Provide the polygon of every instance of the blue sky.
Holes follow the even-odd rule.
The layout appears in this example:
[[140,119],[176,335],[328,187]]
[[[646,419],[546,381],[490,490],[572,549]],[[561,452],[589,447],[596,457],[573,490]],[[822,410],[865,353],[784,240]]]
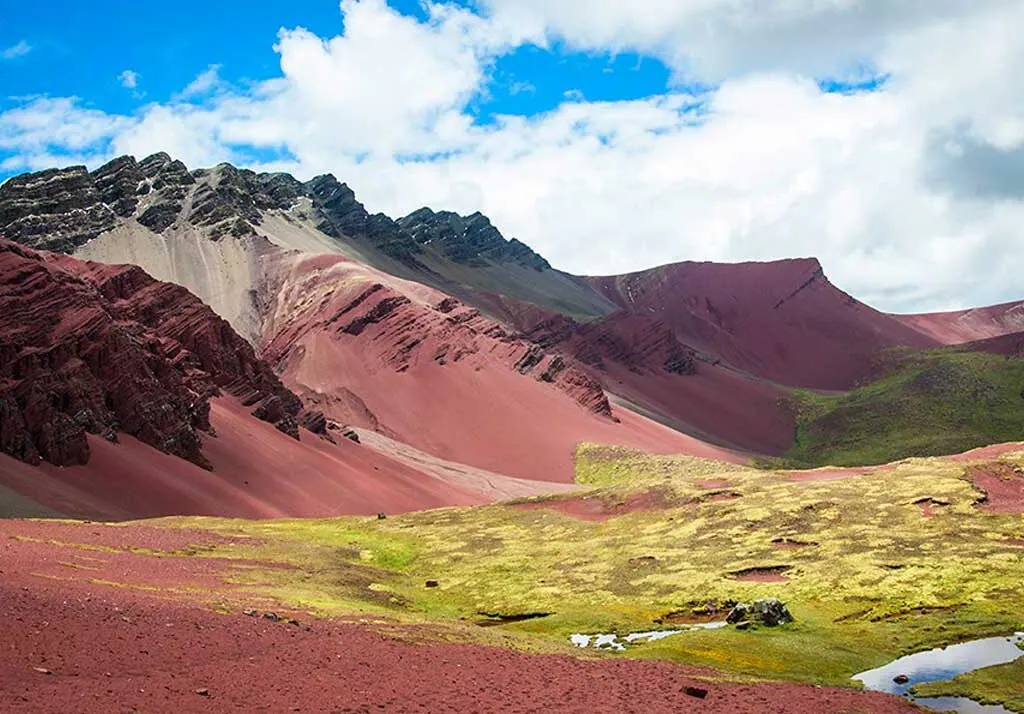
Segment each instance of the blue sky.
[[507,236],[524,240],[558,266],[579,273],[616,273],[679,260],[760,260],[817,255],[836,284],[882,308],[906,311],[951,308],[1020,298],[1018,266],[1024,259],[1024,74],[1024,4],[1017,0],[788,0],[783,4],[754,0],[447,0],[326,0],[145,3],[6,0],[0,16],[0,179],[25,170],[81,163],[94,167],[121,153],[171,152],[195,168],[225,160],[263,170],[287,170],[304,179],[327,171],[350,183],[369,209],[400,216],[423,205],[488,214]]
[[[0,16],[0,52],[26,42],[32,50],[0,65],[0,109],[16,105],[35,95],[78,96],[91,106],[118,113],[130,113],[152,102],[166,102],[211,65],[217,65],[222,78],[239,86],[280,74],[280,58],[272,47],[279,29],[302,27],[326,38],[344,31],[344,21],[334,1],[275,2],[184,0],[172,3],[128,3],[118,0],[23,2],[9,0],[13,5]],[[492,81],[471,108],[481,123],[487,123],[496,114],[532,114],[553,110],[569,97],[600,101],[642,98],[664,92],[669,87],[670,71],[658,58],[627,52],[574,51],[556,43],[549,49],[526,44],[495,60]],[[406,15],[426,20],[425,7],[416,0],[389,0],[389,5]],[[127,70],[137,74],[137,87],[125,87],[120,77]]]

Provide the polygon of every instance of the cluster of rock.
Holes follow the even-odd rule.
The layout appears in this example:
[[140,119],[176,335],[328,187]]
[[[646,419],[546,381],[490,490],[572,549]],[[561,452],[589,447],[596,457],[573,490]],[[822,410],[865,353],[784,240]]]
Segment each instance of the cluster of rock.
[[426,207],[396,222],[384,214],[370,214],[348,186],[329,174],[302,183],[287,173],[257,173],[227,164],[193,171],[164,152],[140,160],[124,155],[92,172],[81,166],[17,176],[0,186],[0,235],[27,246],[66,253],[131,219],[161,235],[176,225],[204,228],[211,239],[252,235],[268,210],[288,211],[304,200],[316,227],[330,237],[358,241],[405,265],[426,271],[420,260],[432,244],[450,261],[480,267],[492,262],[512,263],[542,270],[551,268],[545,260],[517,240],[506,241],[486,217],[478,213],[465,218],[448,212],[435,213]]
[[486,216],[478,212],[467,217],[446,211],[435,212],[429,208],[424,207],[399,220],[398,225],[410,234],[417,244],[424,246],[433,246],[452,262],[477,267],[486,267],[488,262],[511,263],[539,271],[551,269],[550,263],[517,239],[506,240]]
[[257,358],[251,346],[224,321],[183,287],[156,281],[138,267],[84,263],[65,256],[40,253],[0,239],[0,451],[34,465],[44,460],[56,465],[85,464],[89,459],[88,432],[116,442],[118,433],[128,434],[166,453],[177,455],[207,469],[210,465],[203,454],[200,433],[211,432],[209,398],[227,392],[255,410],[255,415],[297,439],[300,400],[283,386],[270,367]]
[[772,627],[788,623],[794,620],[786,605],[776,598],[757,600],[750,604],[744,603],[736,604],[730,611],[726,619],[727,623],[739,626],[756,622]]

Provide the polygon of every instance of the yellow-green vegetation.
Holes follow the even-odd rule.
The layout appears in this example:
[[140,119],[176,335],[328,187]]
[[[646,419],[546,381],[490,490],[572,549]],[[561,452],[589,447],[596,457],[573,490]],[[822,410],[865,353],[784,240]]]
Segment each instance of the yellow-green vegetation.
[[1012,663],[984,669],[958,677],[950,682],[933,683],[916,686],[914,691],[921,696],[936,697],[953,696],[966,697],[985,704],[1001,704],[1006,708],[1016,712],[1024,712],[1024,657]]
[[957,453],[985,445],[1024,440],[1024,360],[977,353],[941,350],[921,353],[887,353],[887,377],[843,395],[826,396],[809,392],[796,392],[798,423],[795,444],[785,457],[789,464],[801,466],[880,464],[911,456],[928,456]]
[[[439,510],[381,519],[353,518],[313,521],[246,522],[193,519],[168,521],[167,525],[196,526],[242,537],[196,554],[247,560],[234,577],[255,595],[274,597],[289,606],[326,614],[360,614],[459,627],[531,614],[533,619],[499,625],[500,630],[548,644],[564,643],[571,633],[626,633],[722,617],[728,602],[776,596],[788,604],[797,622],[778,628],[694,632],[634,647],[625,655],[710,665],[730,675],[850,685],[850,676],[904,654],[954,642],[1008,633],[1021,628],[1024,520],[1018,515],[996,515],[977,508],[981,495],[965,477],[965,465],[938,459],[910,459],[870,475],[796,481],[789,472],[765,471],[693,458],[651,456],[617,448],[584,447],[577,456],[579,479],[590,491],[476,508]],[[747,582],[735,575],[753,569],[784,570],[787,582]],[[612,514],[607,520],[581,520],[565,511]],[[1024,465],[1024,452],[1002,458]],[[933,517],[926,518],[920,503],[928,501]]]

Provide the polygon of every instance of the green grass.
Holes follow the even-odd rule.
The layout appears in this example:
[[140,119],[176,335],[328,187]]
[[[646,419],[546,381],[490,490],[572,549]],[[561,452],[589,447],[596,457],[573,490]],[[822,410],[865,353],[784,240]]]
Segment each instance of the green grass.
[[922,696],[934,697],[953,696],[967,697],[984,704],[1000,704],[1014,712],[1024,712],[1024,657],[1012,663],[984,669],[958,677],[950,682],[931,683],[915,687],[914,692]]
[[912,456],[932,456],[962,452],[988,444],[1024,440],[1024,360],[984,354],[942,350],[923,353],[888,355],[892,363],[885,378],[843,395],[826,396],[804,391],[794,393],[799,412],[795,443],[784,459],[789,464],[804,467],[829,465],[846,466],[880,464]]
[[[921,649],[1015,631],[1024,604],[1022,551],[1010,541],[1024,537],[1021,517],[991,514],[976,507],[981,496],[964,477],[966,466],[938,459],[910,459],[885,472],[833,481],[793,482],[787,474],[688,458],[650,456],[622,449],[582,448],[577,458],[580,480],[595,487],[590,493],[531,500],[543,507],[528,510],[514,504],[415,513],[383,520],[355,518],[315,521],[244,522],[192,519],[167,522],[243,536],[242,545],[220,545],[196,555],[245,559],[267,565],[238,571],[233,577],[252,593],[320,614],[381,616],[405,623],[432,623],[458,638],[509,638],[501,643],[564,650],[570,633],[649,631],[668,614],[770,596],[782,597],[798,619],[787,627],[688,633],[632,649],[625,655],[712,666],[727,676],[849,685],[851,675]],[[639,495],[654,495],[651,510],[627,514],[602,522],[579,520],[557,510],[562,500],[587,497],[613,508]],[[788,566],[789,583],[740,582],[729,573],[765,566]],[[474,627],[485,613],[514,614],[548,612],[548,617],[487,629]],[[923,498],[943,503],[933,518],[925,519],[916,503]],[[775,547],[779,538],[808,544],[792,551]],[[731,501],[708,498],[713,494],[735,494]],[[1024,453],[1003,458],[1024,465]],[[438,580],[439,588],[425,588],[426,580]]]

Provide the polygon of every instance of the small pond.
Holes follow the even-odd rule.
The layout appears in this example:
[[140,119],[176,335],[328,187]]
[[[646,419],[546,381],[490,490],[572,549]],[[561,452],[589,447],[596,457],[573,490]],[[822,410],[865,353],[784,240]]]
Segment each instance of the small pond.
[[[932,698],[917,698],[910,695],[910,689],[918,684],[950,680],[957,676],[983,668],[1013,662],[1024,655],[1019,645],[1024,641],[1024,633],[1018,633],[1010,637],[989,638],[913,654],[896,660],[886,666],[856,675],[854,679],[862,682],[866,689],[910,697],[917,704],[938,711],[953,711],[962,714],[1012,714],[1002,706],[983,705],[969,699],[956,697]],[[896,683],[896,677],[907,677],[907,682]]]

